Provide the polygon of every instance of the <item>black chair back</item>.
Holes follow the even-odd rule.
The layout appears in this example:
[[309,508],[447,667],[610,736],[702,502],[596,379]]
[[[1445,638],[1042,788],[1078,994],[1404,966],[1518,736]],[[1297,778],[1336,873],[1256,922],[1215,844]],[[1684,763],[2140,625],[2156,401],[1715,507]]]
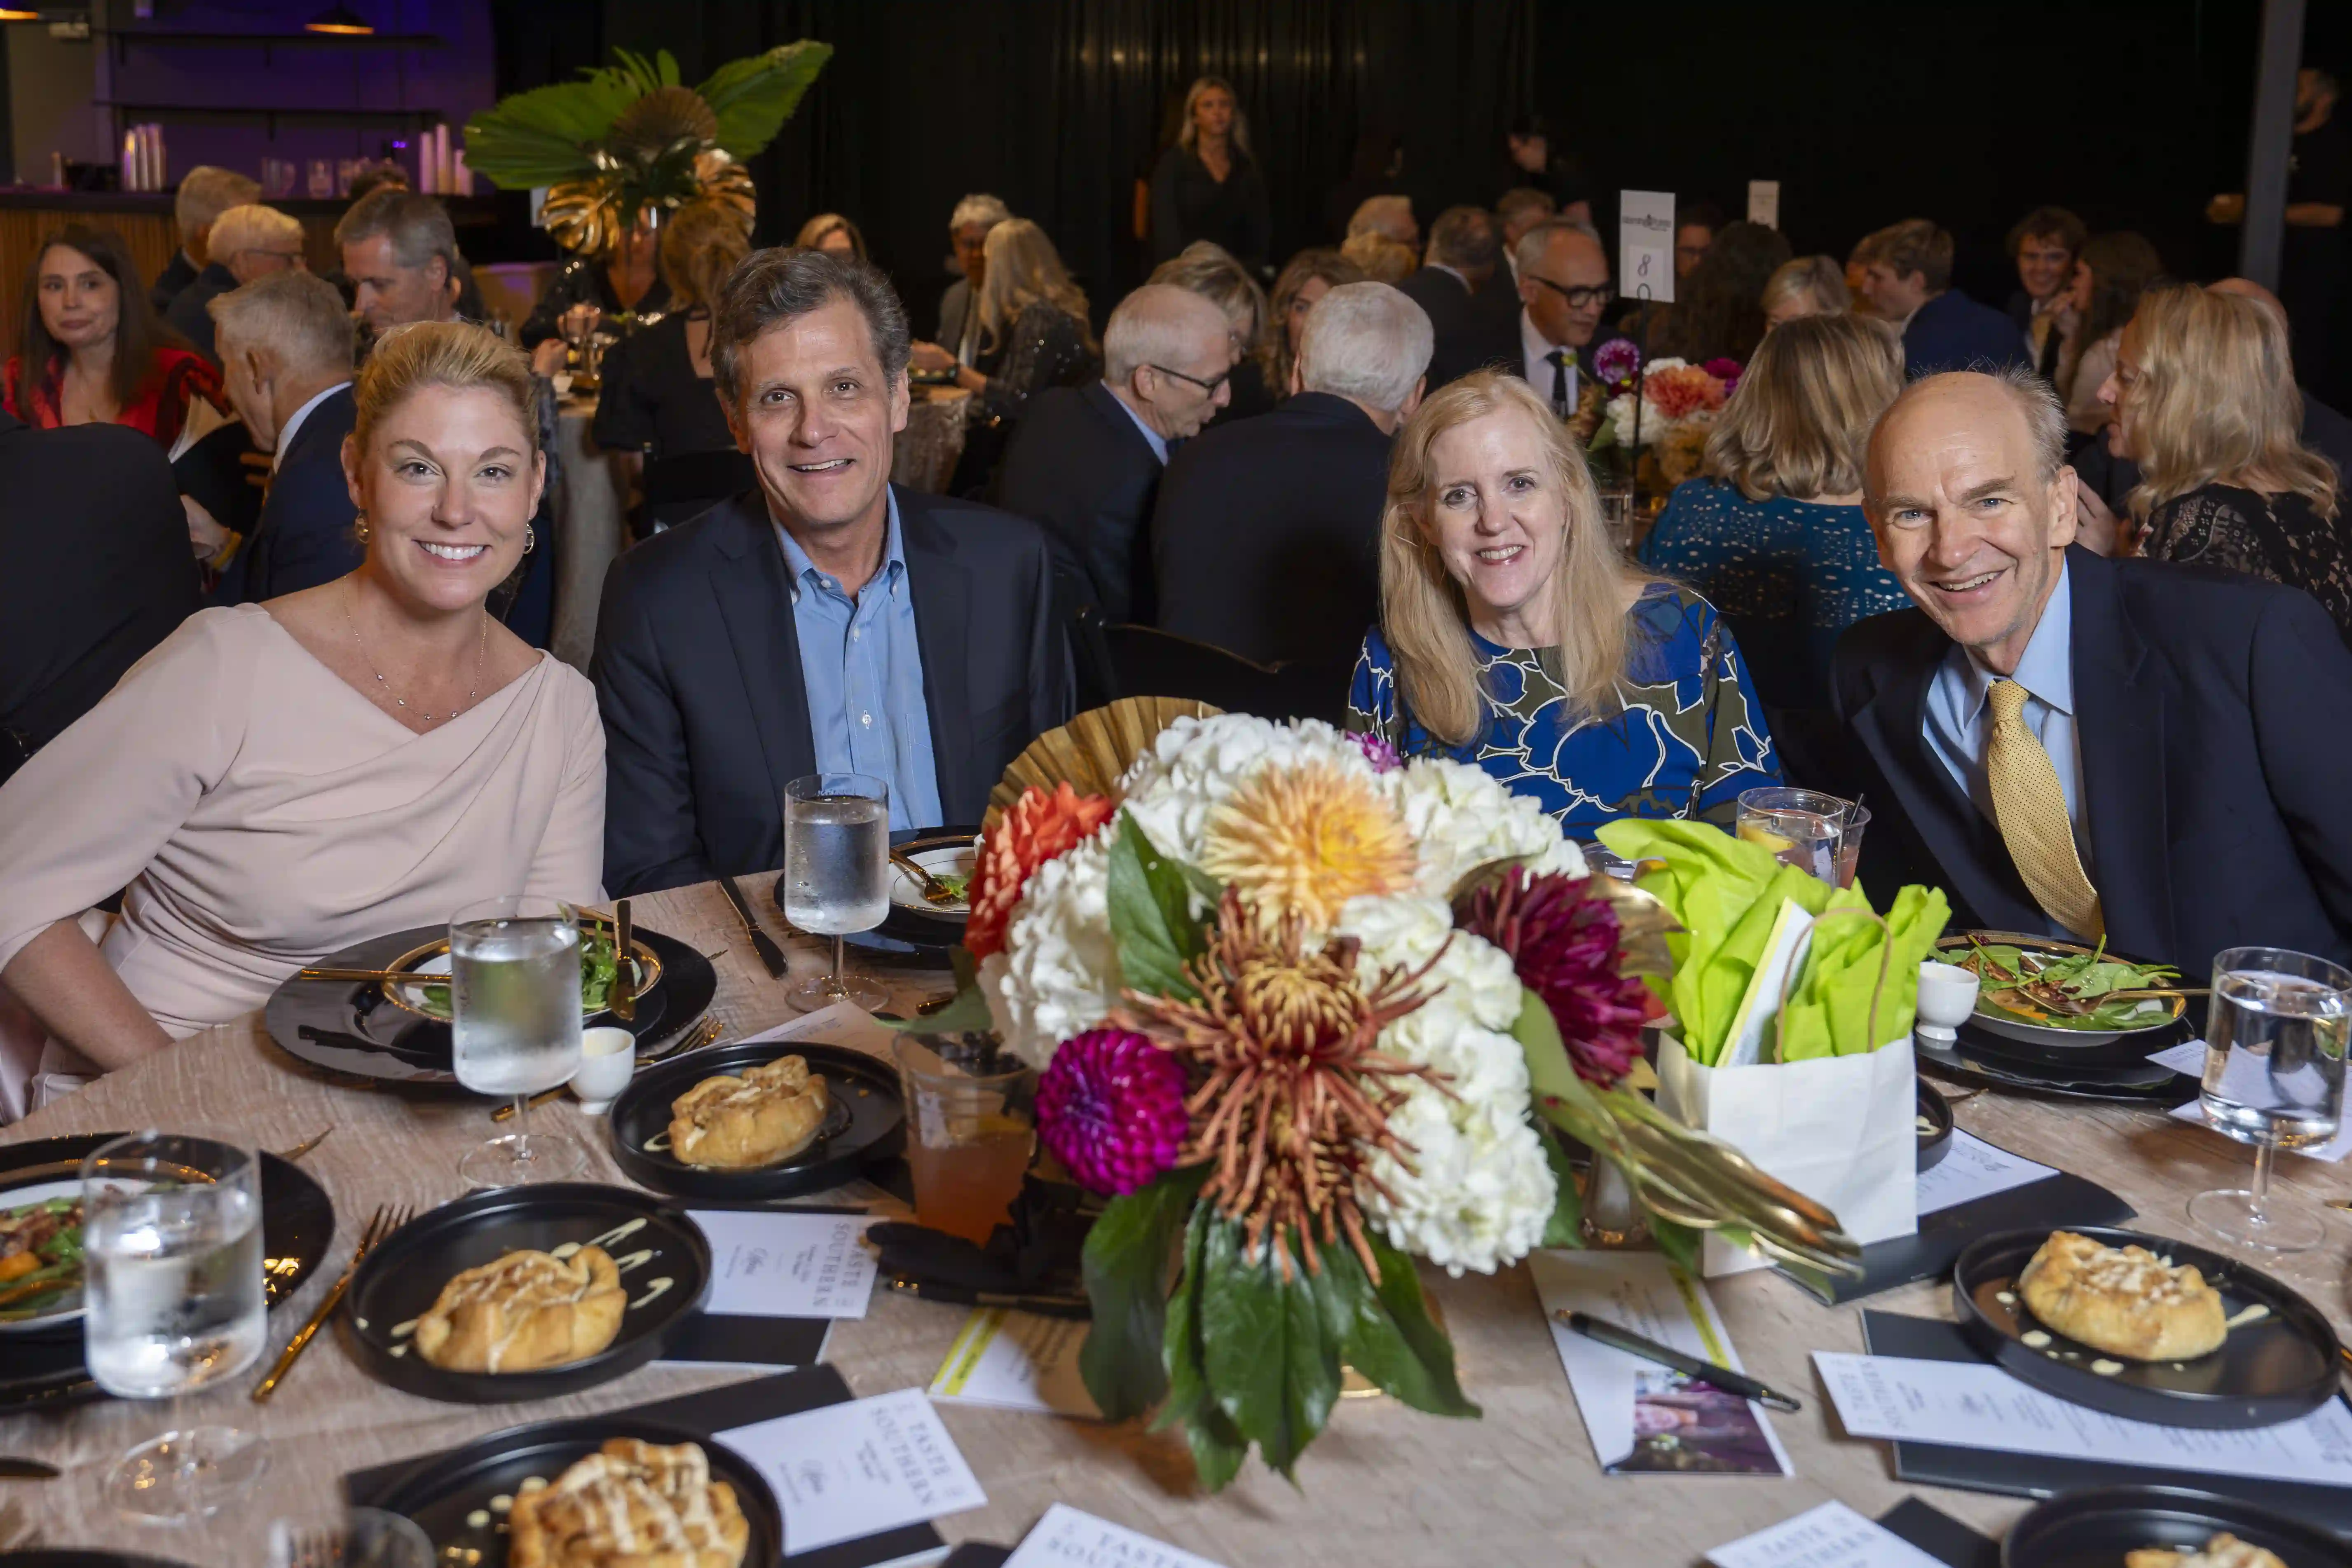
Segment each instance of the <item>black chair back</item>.
[[1110,697],[1160,696],[1204,701],[1228,712],[1252,713],[1267,719],[1316,718],[1337,723],[1344,711],[1345,678],[1310,665],[1264,666],[1226,649],[1154,628],[1129,625],[1100,626],[1100,637],[1115,689]]

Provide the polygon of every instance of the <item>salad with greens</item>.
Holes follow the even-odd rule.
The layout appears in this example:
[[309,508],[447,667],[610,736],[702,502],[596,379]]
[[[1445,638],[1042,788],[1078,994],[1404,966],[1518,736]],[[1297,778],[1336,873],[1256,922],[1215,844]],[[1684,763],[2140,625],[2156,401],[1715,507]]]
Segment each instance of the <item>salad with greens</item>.
[[59,1196],[0,1211],[0,1321],[22,1321],[44,1315],[62,1304],[62,1298],[81,1287],[83,1272],[83,1204],[79,1196]]
[[[617,976],[617,947],[613,934],[605,928],[582,923],[581,983],[583,1016],[593,1016],[608,1009]],[[415,987],[415,1005],[437,1017],[446,1019],[455,1016],[450,986],[445,980]]]
[[1980,984],[1979,1005],[2028,1023],[2075,1030],[2119,1031],[2148,1026],[2171,1020],[2177,1010],[2167,999],[2116,994],[2178,984],[2179,971],[2167,965],[2130,963],[2105,956],[2104,937],[2092,952],[2053,956],[2011,945],[1979,942],[1971,938],[1969,953],[1957,963],[1979,976]]

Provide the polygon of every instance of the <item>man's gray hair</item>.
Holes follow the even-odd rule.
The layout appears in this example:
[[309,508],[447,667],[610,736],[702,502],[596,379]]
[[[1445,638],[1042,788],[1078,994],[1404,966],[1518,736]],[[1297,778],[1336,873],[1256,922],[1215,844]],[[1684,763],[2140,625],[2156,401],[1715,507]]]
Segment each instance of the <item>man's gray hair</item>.
[[1190,358],[1205,346],[1212,351],[1226,344],[1229,329],[1226,318],[1215,302],[1189,289],[1168,284],[1146,284],[1125,297],[1111,313],[1103,336],[1106,384],[1126,387],[1137,368]]
[[1348,397],[1386,415],[1401,410],[1428,366],[1433,345],[1433,329],[1423,309],[1395,288],[1377,281],[1334,287],[1314,304],[1306,320],[1299,354],[1300,378],[1306,390]]
[[992,194],[976,193],[966,195],[956,204],[951,215],[950,227],[951,233],[969,225],[978,225],[988,229],[1011,219],[1013,215],[1003,199]]
[[839,299],[853,304],[865,319],[887,382],[895,383],[904,375],[910,357],[910,331],[905,307],[884,274],[867,261],[824,250],[778,247],[754,251],[729,275],[713,304],[709,350],[717,387],[730,407],[740,407],[743,391],[741,357],[751,342],[772,326],[812,313]]
[[289,246],[299,253],[304,246],[305,230],[299,219],[259,203],[247,203],[226,209],[215,218],[207,240],[208,258],[226,262],[240,251],[267,249],[274,243]]
[[[2037,478],[2043,485],[2053,482],[2064,464],[2068,426],[2064,408],[2051,384],[2028,367],[2012,364],[1995,369],[1958,371],[1927,376],[1909,383],[1872,426],[1867,449],[1874,454],[1891,418],[1911,400],[1929,389],[1964,379],[1981,380],[1998,385],[2014,405],[2024,422],[2036,453]],[[1874,510],[1879,499],[1874,483],[1876,462],[1864,462],[1865,498]]]
[[273,353],[287,369],[349,374],[355,358],[355,324],[334,285],[309,271],[296,269],[271,273],[212,299],[205,306],[223,342],[237,348],[262,348]]
[[1579,235],[1593,242],[1607,258],[1607,248],[1599,232],[1591,224],[1579,220],[1555,217],[1536,225],[1521,236],[1514,253],[1517,267],[1523,277],[1530,268],[1540,266],[1545,253],[1557,237],[1565,234]]
[[338,247],[382,237],[388,237],[394,260],[404,268],[421,268],[437,255],[444,262],[449,278],[457,279],[462,264],[451,219],[437,198],[389,185],[379,188],[352,205],[336,226],[333,236]]

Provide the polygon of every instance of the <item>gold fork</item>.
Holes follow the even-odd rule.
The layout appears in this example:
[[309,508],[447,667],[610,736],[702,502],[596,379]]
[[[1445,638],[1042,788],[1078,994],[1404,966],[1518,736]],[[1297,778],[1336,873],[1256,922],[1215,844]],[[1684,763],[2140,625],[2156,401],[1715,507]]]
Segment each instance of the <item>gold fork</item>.
[[294,1336],[265,1378],[253,1388],[250,1397],[255,1404],[266,1403],[320,1328],[341,1301],[360,1264],[374,1247],[409,1222],[415,1210],[409,1205],[382,1205],[375,1211],[347,1266],[300,1331]]
[[[657,1060],[667,1060],[707,1047],[716,1042],[723,1026],[715,1016],[707,1016],[687,1036],[679,1045],[661,1058],[638,1056],[635,1065],[640,1068],[652,1065]],[[568,1088],[568,1084],[557,1086],[530,1098],[527,1103],[530,1109],[535,1109],[558,1098]],[[502,1122],[512,1120],[518,1112],[510,1099],[491,1110],[493,1121]]]

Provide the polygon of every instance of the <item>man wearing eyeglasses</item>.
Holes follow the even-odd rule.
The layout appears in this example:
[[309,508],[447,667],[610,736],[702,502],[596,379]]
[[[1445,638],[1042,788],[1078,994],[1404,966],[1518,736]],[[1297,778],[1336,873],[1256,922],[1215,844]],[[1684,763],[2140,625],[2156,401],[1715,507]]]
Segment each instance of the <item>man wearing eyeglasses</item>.
[[1577,413],[1583,377],[1590,373],[1593,352],[1601,342],[1622,334],[1601,330],[1603,315],[1615,300],[1606,252],[1596,230],[1571,220],[1555,219],[1536,226],[1522,236],[1516,251],[1520,300],[1519,329],[1522,375],[1564,420]]
[[258,203],[227,208],[215,222],[207,236],[207,264],[194,282],[177,295],[166,315],[167,321],[216,367],[221,363],[215,339],[215,323],[207,310],[212,300],[257,278],[304,266],[304,230],[299,219]]

